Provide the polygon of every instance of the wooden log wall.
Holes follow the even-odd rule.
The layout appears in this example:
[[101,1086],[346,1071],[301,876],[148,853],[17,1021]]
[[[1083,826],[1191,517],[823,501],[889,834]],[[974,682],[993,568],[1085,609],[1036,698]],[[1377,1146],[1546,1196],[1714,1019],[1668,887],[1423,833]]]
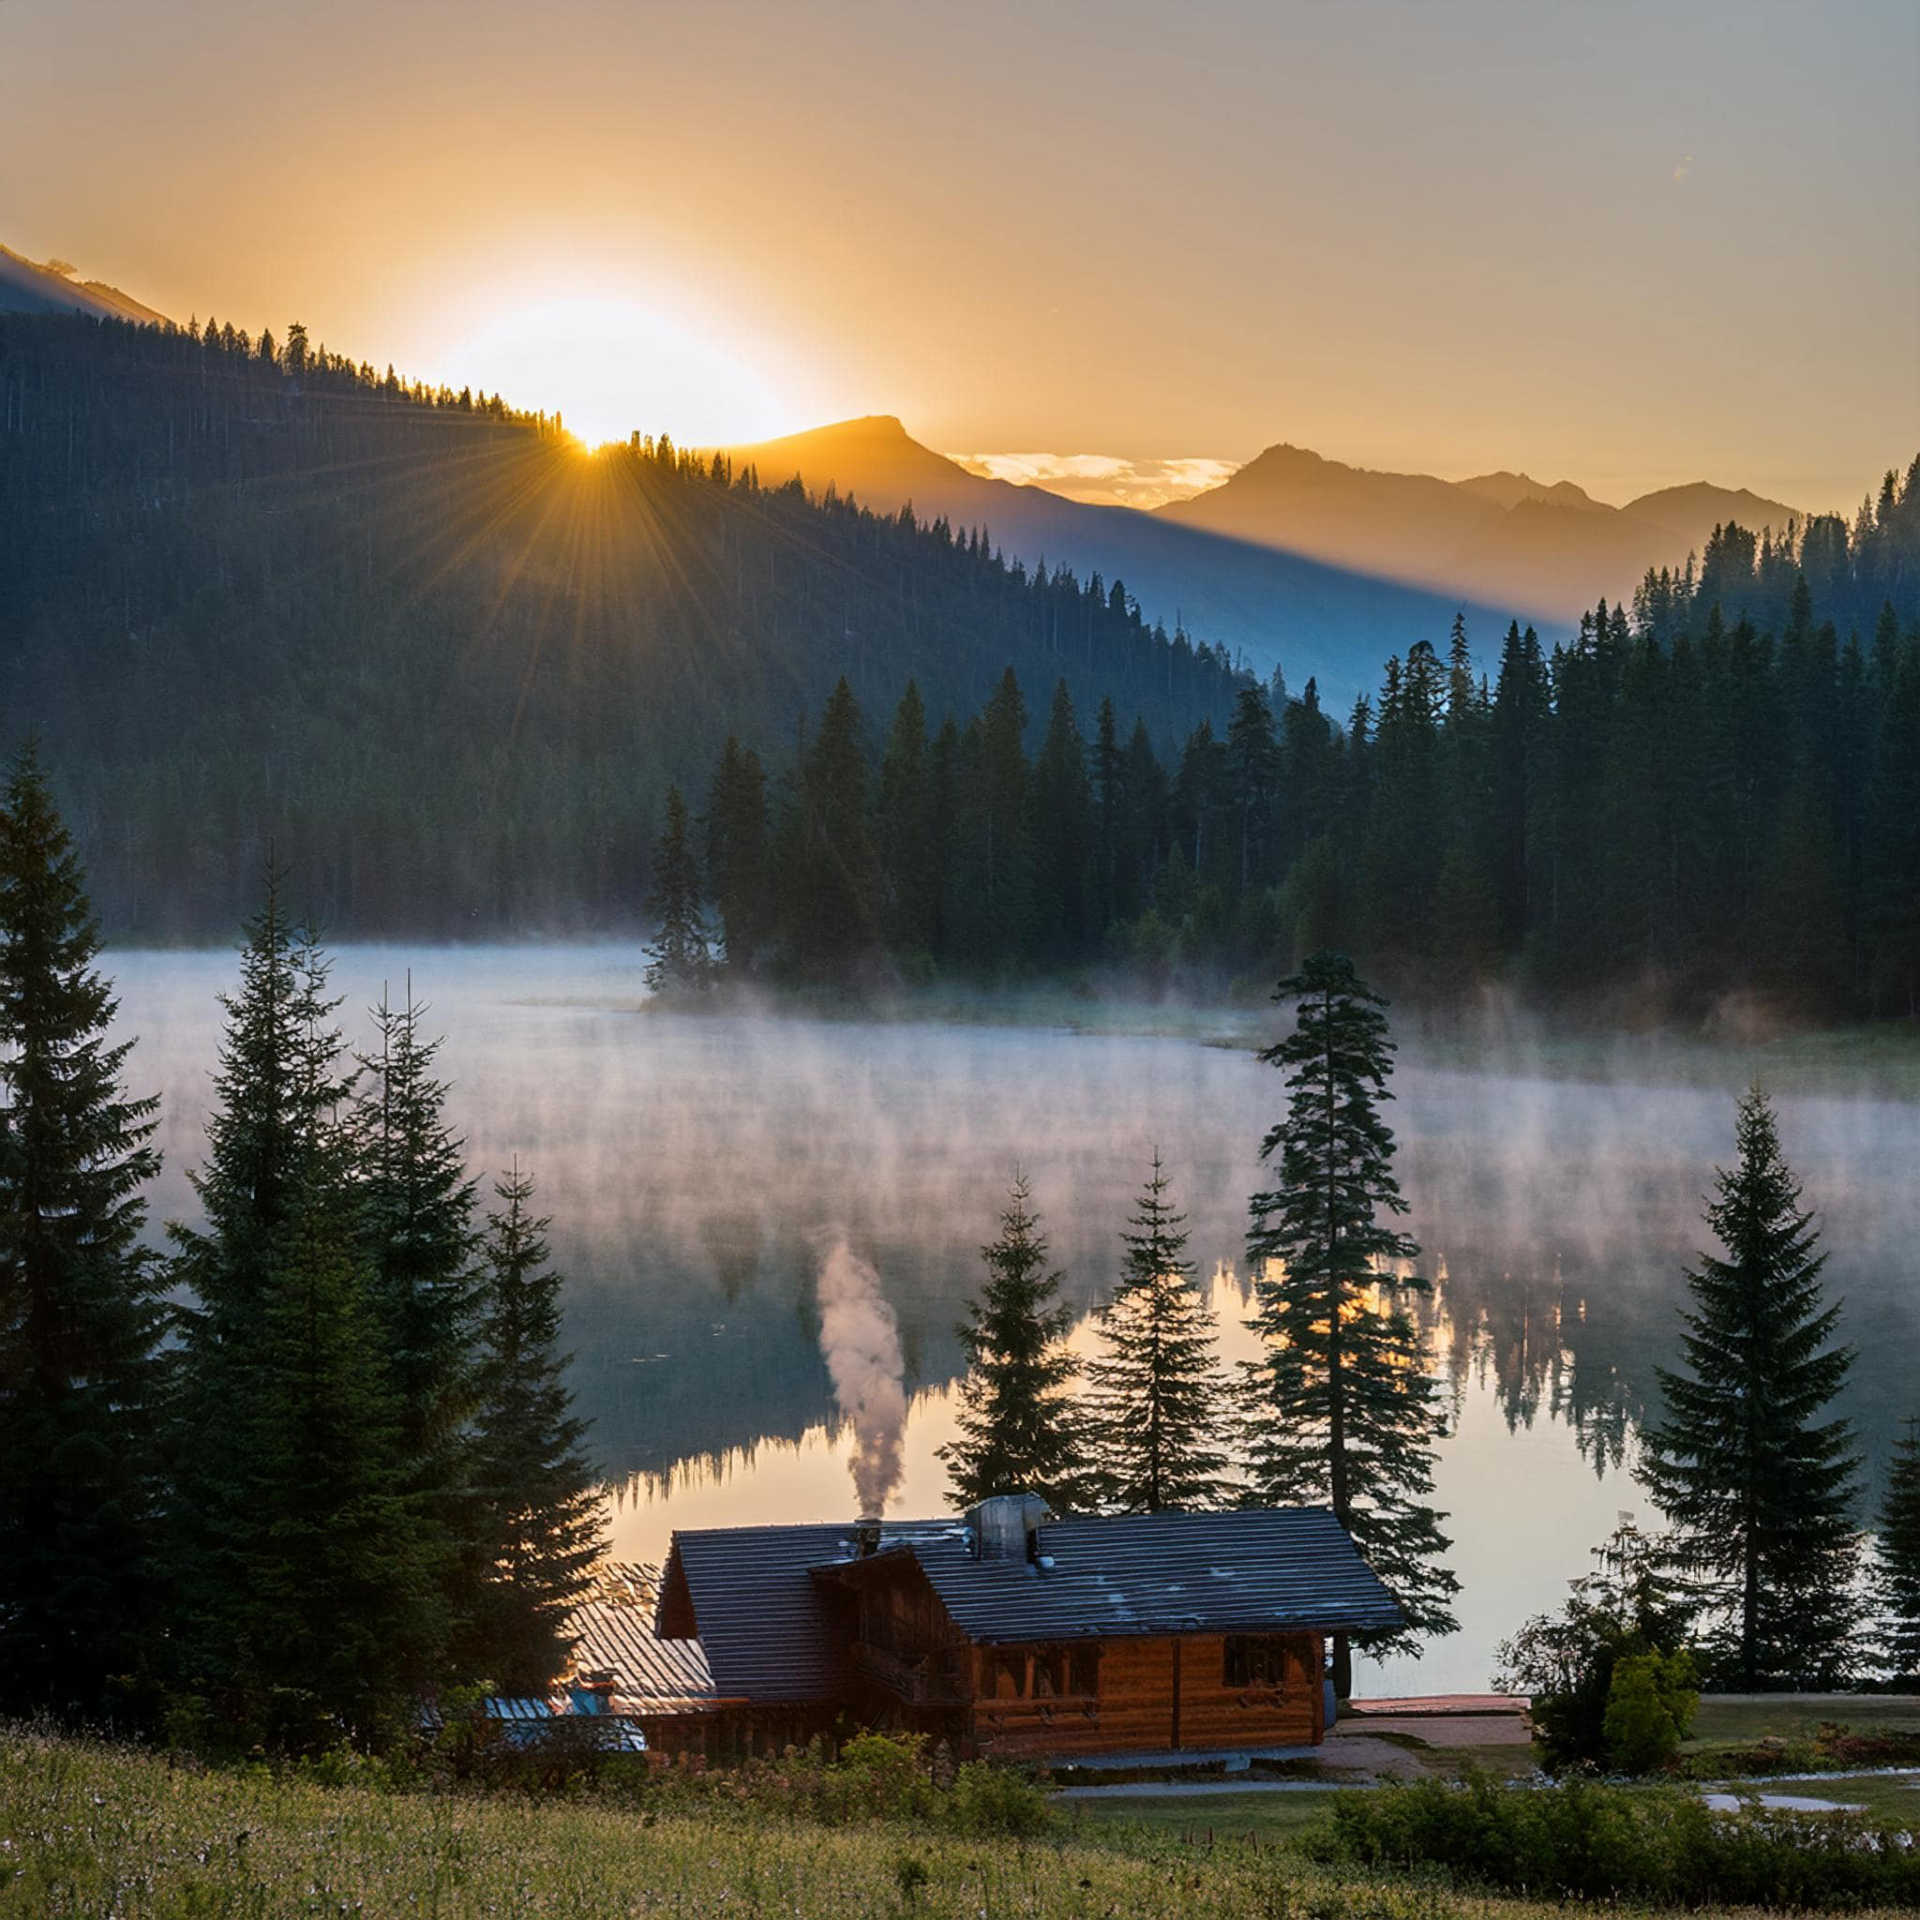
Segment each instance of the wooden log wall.
[[1254,1747],[1316,1744],[1322,1736],[1322,1645],[1318,1635],[1287,1635],[1282,1684],[1233,1685],[1226,1680],[1226,1638],[1214,1635],[1106,1640],[1100,1645],[1097,1692],[1090,1697],[1069,1692],[1013,1692],[1003,1662],[1025,1656],[1030,1663],[1051,1653],[1049,1649],[977,1648],[974,1660],[973,1738],[981,1751],[998,1757],[1064,1757],[1122,1752],[1220,1751]]

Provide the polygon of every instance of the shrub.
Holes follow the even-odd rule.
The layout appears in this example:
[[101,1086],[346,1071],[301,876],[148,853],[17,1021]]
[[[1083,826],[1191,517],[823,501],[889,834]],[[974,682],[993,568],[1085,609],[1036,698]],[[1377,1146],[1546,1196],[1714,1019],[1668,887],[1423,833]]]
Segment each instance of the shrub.
[[959,1766],[944,1806],[947,1822],[957,1831],[968,1835],[1026,1837],[1043,1832],[1055,1818],[1043,1791],[1030,1777],[1007,1767],[972,1760]]
[[828,1818],[902,1820],[928,1817],[934,1812],[935,1792],[923,1753],[925,1736],[863,1732],[848,1740],[837,1764],[825,1770],[820,1809]]
[[[1571,1598],[1559,1613],[1536,1616],[1497,1649],[1496,1689],[1527,1694],[1541,1762],[1550,1771],[1604,1767],[1640,1772],[1664,1763],[1684,1738],[1696,1700],[1691,1660],[1683,1648],[1688,1609],[1668,1582],[1665,1545],[1642,1536],[1629,1517],[1594,1553],[1596,1572],[1571,1582]],[[1609,1727],[1616,1666],[1650,1660],[1629,1681],[1618,1721],[1621,1737],[1617,1744]],[[1663,1713],[1674,1722],[1676,1738],[1668,1747],[1659,1721]],[[1655,1756],[1648,1767],[1626,1754]]]
[[1301,1843],[1321,1859],[1371,1866],[1444,1868],[1461,1881],[1548,1898],[1642,1898],[1688,1905],[1714,1903],[1811,1909],[1920,1904],[1920,1852],[1902,1830],[1854,1815],[1783,1815],[1748,1809],[1733,1815],[1715,1814],[1693,1794],[1673,1789],[1626,1788],[1579,1782],[1535,1790],[1509,1788],[1477,1776],[1458,1786],[1433,1780],[1338,1797],[1330,1822]]
[[1655,1652],[1622,1656],[1613,1664],[1603,1724],[1607,1764],[1616,1770],[1644,1775],[1667,1768],[1676,1756],[1698,1702],[1692,1659],[1684,1649],[1670,1654]]

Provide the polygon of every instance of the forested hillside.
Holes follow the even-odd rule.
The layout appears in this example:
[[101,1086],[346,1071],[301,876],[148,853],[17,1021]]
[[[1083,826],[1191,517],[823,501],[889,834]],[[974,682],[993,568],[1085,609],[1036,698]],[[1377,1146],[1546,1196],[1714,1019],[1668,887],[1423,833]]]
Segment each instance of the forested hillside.
[[1696,570],[1649,576],[1632,608],[1596,606],[1565,646],[1511,627],[1493,660],[1477,660],[1465,625],[1388,660],[1379,694],[1340,717],[1322,711],[1312,682],[1274,711],[1265,688],[1244,686],[1226,727],[1203,721],[1170,759],[1110,704],[1086,717],[1062,686],[1034,728],[1012,675],[966,726],[934,731],[911,690],[895,711],[884,752],[864,770],[851,744],[866,732],[844,698],[787,780],[773,782],[737,749],[724,756],[709,788],[707,892],[717,901],[730,964],[808,972],[842,969],[865,953],[959,968],[1112,964],[1152,980],[1271,979],[1320,946],[1351,951],[1402,993],[1445,1005],[1497,979],[1614,1017],[1698,1016],[1735,991],[1805,1015],[1920,1012],[1920,461],[1855,529],[1823,521],[1781,543],[1722,528]]
[[[1458,606],[1482,624],[1537,612],[1538,598],[1497,594],[1461,574],[1438,590],[1407,583],[1406,569],[1375,551],[1364,564],[1342,563],[1127,507],[1082,503],[1035,486],[982,476],[912,440],[896,417],[880,416],[840,423],[771,442],[725,449],[737,465],[753,465],[767,484],[799,476],[810,493],[836,492],[888,512],[910,504],[919,515],[989,528],[996,546],[1032,567],[1043,560],[1126,580],[1151,616],[1181,623],[1246,660],[1264,678],[1278,665],[1294,687],[1314,676],[1331,701],[1344,707],[1375,673],[1382,648],[1444,625]],[[1572,619],[1594,593],[1631,585],[1667,548],[1641,546],[1625,567],[1606,574],[1581,599],[1546,603]],[[1687,552],[1684,539],[1670,548],[1676,560]]]
[[427,391],[334,356],[293,329],[284,343],[211,324],[198,333],[8,314],[0,329],[0,740],[37,732],[76,831],[105,924],[117,937],[224,937],[255,902],[268,844],[295,875],[295,894],[335,935],[565,930],[635,923],[667,782],[700,779],[727,735],[787,754],[841,676],[878,712],[914,677],[935,719],[980,705],[1009,665],[1038,686],[1062,677],[1088,712],[1105,696],[1168,749],[1205,718],[1224,725],[1239,681],[1220,652],[1145,624],[1122,586],[1001,564],[976,532],[870,514],[650,443],[588,460],[553,422],[465,392]]
[[1212,648],[1146,625],[1123,586],[1003,563],[978,532],[868,512],[650,441],[589,460],[554,422],[473,394],[417,389],[307,343],[9,315],[0,325],[0,736],[38,732],[75,824],[108,927],[120,937],[220,937],[250,909],[269,845],[295,873],[296,896],[338,936],[592,930],[648,923],[660,904],[654,856],[670,784],[691,798],[689,837],[738,962],[780,976],[1115,965],[1154,979],[1266,974],[1320,943],[1347,947],[1401,991],[1444,1000],[1501,977],[1548,995],[1694,1008],[1746,988],[1825,1013],[1920,1007],[1920,462],[1855,520],[1815,519],[1781,539],[1721,527],[1696,565],[1648,577],[1631,608],[1600,606],[1565,645],[1478,633],[1380,636],[1387,667],[1376,698],[1324,711],[1310,684],[1276,699]]

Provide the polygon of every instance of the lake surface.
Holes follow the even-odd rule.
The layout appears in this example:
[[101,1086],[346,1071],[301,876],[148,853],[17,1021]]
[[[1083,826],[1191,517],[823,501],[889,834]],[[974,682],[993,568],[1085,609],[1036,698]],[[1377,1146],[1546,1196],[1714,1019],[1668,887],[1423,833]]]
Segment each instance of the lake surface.
[[[574,1387],[610,1486],[615,1550],[657,1561],[674,1526],[851,1517],[850,1446],[819,1349],[816,1274],[839,1236],[872,1265],[898,1320],[910,1402],[898,1516],[943,1511],[945,1479],[934,1450],[952,1433],[960,1319],[1016,1162],[1026,1170],[1070,1300],[1088,1313],[1117,1277],[1119,1234],[1157,1143],[1191,1223],[1191,1253],[1212,1282],[1228,1358],[1249,1355],[1240,1256],[1260,1137],[1277,1113],[1281,1078],[1238,1043],[1036,1027],[670,1013],[648,1006],[638,948],[342,949],[334,973],[349,1043],[365,1042],[364,1007],[412,971],[477,1174],[519,1163],[534,1174],[566,1291]],[[1462,1630],[1412,1659],[1362,1664],[1358,1686],[1377,1692],[1483,1689],[1496,1641],[1563,1593],[1621,1511],[1648,1512],[1631,1474],[1634,1425],[1673,1355],[1685,1266],[1703,1244],[1700,1201],[1731,1152],[1733,1095],[1754,1064],[1738,1055],[1681,1069],[1652,1047],[1623,1047],[1569,1074],[1565,1054],[1504,1049],[1497,1060],[1425,1057],[1408,1044],[1394,1081],[1399,1176],[1435,1290],[1422,1315],[1451,1407],[1435,1502],[1449,1513]],[[1863,1090],[1781,1096],[1783,1145],[1823,1223],[1830,1285],[1847,1300],[1843,1333],[1860,1351],[1846,1402],[1877,1480],[1904,1416],[1920,1412],[1920,1104]],[[192,1189],[233,954],[111,954],[134,1087],[164,1095],[155,1220],[196,1215]]]

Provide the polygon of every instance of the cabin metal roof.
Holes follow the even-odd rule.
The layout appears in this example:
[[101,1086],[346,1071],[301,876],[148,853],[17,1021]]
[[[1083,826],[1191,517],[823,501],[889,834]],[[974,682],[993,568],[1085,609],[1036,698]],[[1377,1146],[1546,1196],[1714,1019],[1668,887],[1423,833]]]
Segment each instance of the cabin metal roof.
[[639,1563],[610,1563],[603,1571],[597,1591],[570,1614],[566,1631],[574,1640],[573,1671],[576,1676],[599,1671],[613,1675],[613,1712],[638,1714],[709,1710],[719,1698],[701,1640],[663,1639],[655,1632],[654,1617],[658,1582],[654,1569]]
[[832,1700],[841,1692],[841,1663],[816,1579],[863,1578],[856,1569],[910,1554],[962,1632],[982,1643],[1216,1632],[1375,1630],[1404,1625],[1399,1607],[1328,1509],[1295,1508],[1180,1515],[1105,1516],[1049,1522],[1037,1529],[1036,1552],[1053,1560],[1048,1571],[1025,1559],[978,1559],[964,1519],[887,1522],[878,1555],[860,1562],[852,1526],[832,1523],[675,1532],[672,1549],[717,1693],[755,1700]]
[[[692,1603],[693,1621],[715,1687],[722,1696],[762,1701],[832,1701],[842,1692],[842,1663],[829,1628],[824,1603],[809,1574],[813,1566],[856,1557],[852,1525],[816,1524],[675,1531],[664,1589],[672,1584],[676,1561]],[[883,1546],[904,1530],[892,1524],[883,1530]]]
[[975,1557],[965,1536],[949,1528],[921,1539],[883,1543],[882,1557],[909,1550],[956,1625],[975,1642],[994,1643],[1100,1637],[1301,1630],[1368,1631],[1404,1625],[1398,1605],[1329,1509],[1296,1508],[1189,1514],[1099,1516],[1043,1523],[1036,1532],[1036,1553],[1053,1563]]

